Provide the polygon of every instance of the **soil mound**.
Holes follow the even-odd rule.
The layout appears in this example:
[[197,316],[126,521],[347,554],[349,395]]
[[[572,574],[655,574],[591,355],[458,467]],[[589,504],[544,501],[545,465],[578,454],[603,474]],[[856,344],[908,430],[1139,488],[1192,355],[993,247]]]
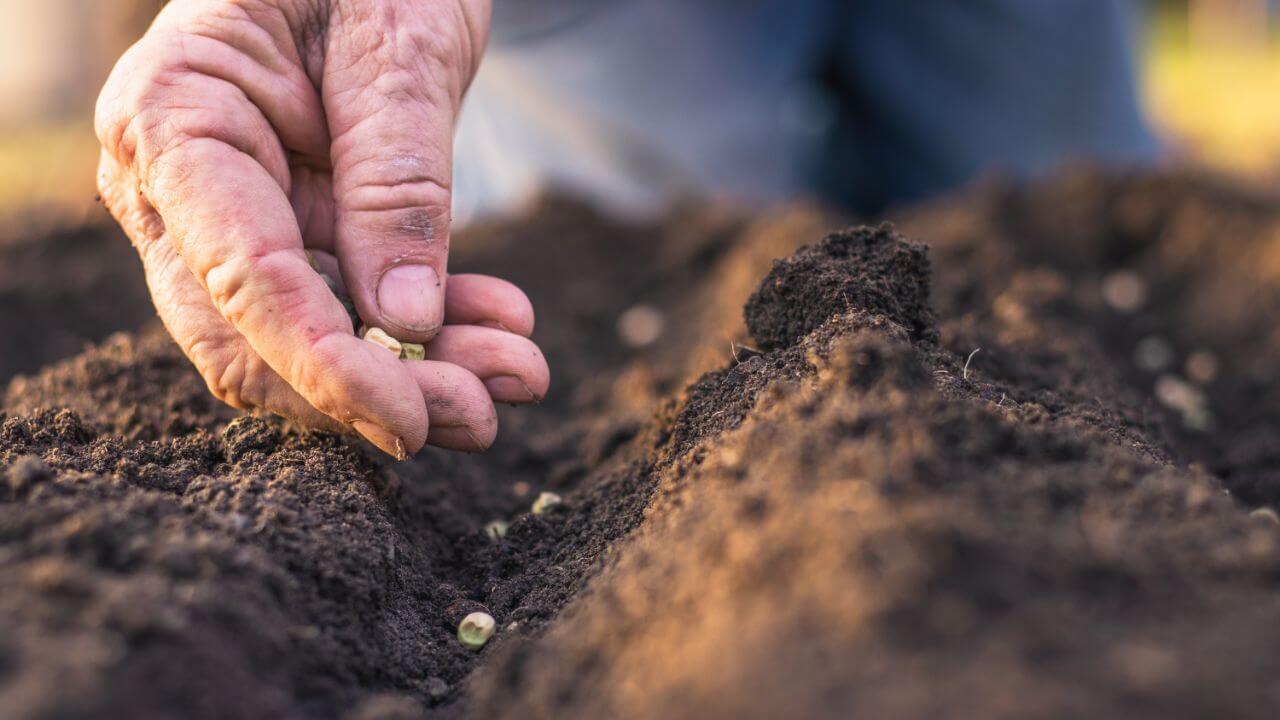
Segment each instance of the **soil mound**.
[[762,348],[771,349],[792,345],[833,316],[855,309],[883,316],[907,328],[917,337],[924,337],[935,331],[933,314],[928,302],[930,273],[926,247],[897,238],[889,224],[874,228],[862,227],[831,234],[818,245],[804,247],[792,256],[777,261],[769,274],[748,300],[745,312],[746,324],[753,338]]
[[[550,203],[527,219],[460,237],[458,267],[480,266],[526,287],[541,312],[538,337],[557,373],[556,396],[535,410],[503,411],[500,445],[481,457],[430,453],[410,463],[388,464],[350,442],[217,408],[175,349],[155,331],[119,337],[9,385],[0,439],[0,713],[6,717],[276,717],[395,718],[433,716],[594,718],[773,717],[1271,717],[1280,703],[1270,689],[1280,665],[1280,522],[1266,505],[1280,497],[1280,397],[1276,393],[1280,199],[1201,174],[1119,175],[1080,171],[1031,188],[995,184],[895,215],[897,227],[855,228],[791,254],[837,221],[805,207],[758,219],[693,209],[660,226],[617,226],[571,204]],[[459,614],[484,606],[498,619],[498,634],[479,654],[463,650],[452,635]],[[628,350],[614,323],[638,303],[665,320],[658,343]],[[532,516],[528,506],[543,488],[566,497],[554,512]],[[491,538],[484,526],[510,520],[505,536]]]

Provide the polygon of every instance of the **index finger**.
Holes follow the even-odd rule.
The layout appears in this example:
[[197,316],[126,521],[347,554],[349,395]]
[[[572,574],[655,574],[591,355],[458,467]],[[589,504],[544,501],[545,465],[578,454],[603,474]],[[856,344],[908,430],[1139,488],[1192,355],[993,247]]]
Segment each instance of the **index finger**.
[[427,408],[414,378],[394,354],[356,337],[348,316],[305,257],[301,235],[287,195],[270,173],[250,156],[218,139],[194,137],[170,146],[153,160],[143,190],[160,213],[173,243],[222,315],[241,333],[255,352],[318,410],[348,425],[390,454],[403,458],[421,448],[427,436]]

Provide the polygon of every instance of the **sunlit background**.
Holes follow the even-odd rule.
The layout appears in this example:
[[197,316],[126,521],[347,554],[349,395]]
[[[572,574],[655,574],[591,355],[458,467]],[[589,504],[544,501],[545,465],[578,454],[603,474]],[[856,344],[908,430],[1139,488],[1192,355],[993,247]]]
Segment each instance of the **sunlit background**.
[[[0,0],[0,216],[42,216],[74,221],[93,210],[96,147],[91,128],[92,102],[114,59],[143,31],[161,0]],[[1151,119],[1178,154],[1219,169],[1269,177],[1280,163],[1280,0],[1172,0],[1147,3],[1142,43],[1144,101]]]

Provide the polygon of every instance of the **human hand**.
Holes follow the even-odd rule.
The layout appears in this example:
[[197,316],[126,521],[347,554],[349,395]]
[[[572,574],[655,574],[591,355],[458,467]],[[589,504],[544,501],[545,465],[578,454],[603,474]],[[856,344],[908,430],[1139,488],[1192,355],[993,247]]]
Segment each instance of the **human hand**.
[[[486,38],[490,10],[485,0],[174,0],[162,10],[147,34],[120,59],[99,97],[95,125],[103,146],[99,176],[100,195],[140,252],[154,303],[166,327],[218,398],[237,408],[263,408],[310,426],[357,433],[402,460],[425,445],[481,451],[492,443],[498,427],[493,402],[523,403],[539,400],[550,383],[545,359],[530,339],[534,316],[527,297],[511,283],[482,275],[447,275],[453,129],[464,91],[477,69]],[[356,336],[349,316],[308,261],[306,249],[345,287],[365,324],[380,327],[401,340],[427,342],[426,361],[404,360]]]

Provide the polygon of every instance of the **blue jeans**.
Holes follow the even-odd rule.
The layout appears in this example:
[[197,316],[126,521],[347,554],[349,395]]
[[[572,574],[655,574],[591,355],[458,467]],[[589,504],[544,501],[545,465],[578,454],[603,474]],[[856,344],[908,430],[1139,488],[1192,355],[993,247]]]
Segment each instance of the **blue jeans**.
[[493,40],[460,122],[455,163],[455,200],[460,217],[511,209],[548,188],[562,188],[592,198],[618,214],[642,216],[661,213],[673,199],[692,193],[746,202],[766,202],[815,193],[859,211],[875,211],[889,204],[919,199],[992,169],[1019,175],[1039,174],[1071,159],[1129,163],[1153,159],[1159,149],[1138,107],[1132,44],[1137,7],[1127,0],[495,0]]

